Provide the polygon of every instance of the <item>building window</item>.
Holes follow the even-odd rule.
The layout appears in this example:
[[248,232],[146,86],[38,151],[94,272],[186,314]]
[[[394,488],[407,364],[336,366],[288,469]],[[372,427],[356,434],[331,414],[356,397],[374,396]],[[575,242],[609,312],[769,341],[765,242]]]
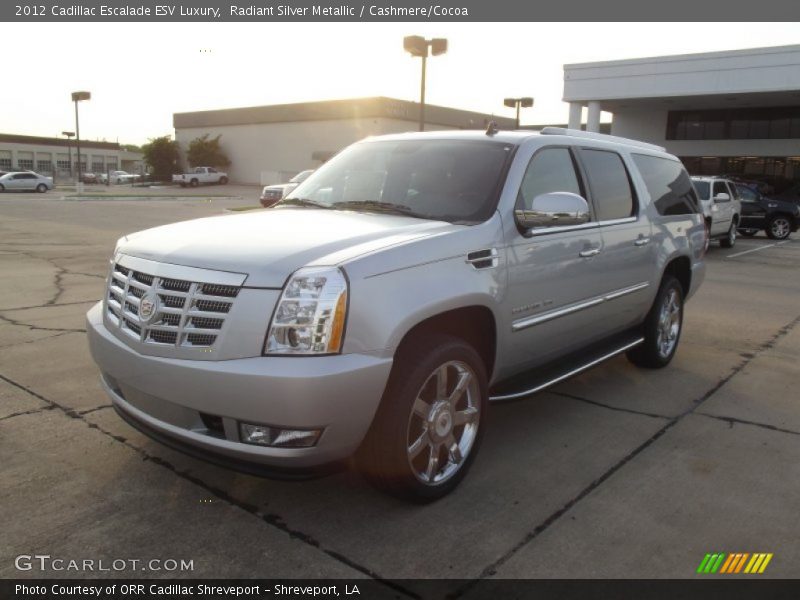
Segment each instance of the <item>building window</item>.
[[66,171],[70,171],[70,164],[69,160],[57,160],[57,165],[58,169]]
[[96,173],[102,173],[104,170],[104,166],[103,162],[94,162],[93,160],[92,165],[92,171]]
[[5,170],[11,170],[12,166],[12,162],[10,158],[0,158],[0,169]]
[[107,159],[106,168],[108,171],[117,170],[117,161],[114,159]]
[[749,108],[695,111],[670,111],[668,117],[666,139],[671,140],[751,139],[800,139],[800,106]]
[[22,171],[33,170],[34,166],[33,163],[33,159],[18,159],[18,168]]
[[735,156],[733,157],[681,157],[682,161],[691,175],[702,175],[715,176],[720,175],[739,180],[760,182],[765,184],[764,189],[770,192],[778,193],[789,187],[800,180],[800,156],[781,157]]
[[37,170],[40,172],[52,172],[52,161],[48,160],[37,160]]

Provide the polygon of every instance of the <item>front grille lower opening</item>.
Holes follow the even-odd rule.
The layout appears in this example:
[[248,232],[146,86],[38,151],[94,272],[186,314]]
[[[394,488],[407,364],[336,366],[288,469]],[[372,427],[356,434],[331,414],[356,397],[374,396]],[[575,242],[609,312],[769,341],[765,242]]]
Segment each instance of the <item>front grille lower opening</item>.
[[224,427],[222,417],[206,413],[200,412],[199,414],[201,419],[209,434],[215,437],[225,439]]

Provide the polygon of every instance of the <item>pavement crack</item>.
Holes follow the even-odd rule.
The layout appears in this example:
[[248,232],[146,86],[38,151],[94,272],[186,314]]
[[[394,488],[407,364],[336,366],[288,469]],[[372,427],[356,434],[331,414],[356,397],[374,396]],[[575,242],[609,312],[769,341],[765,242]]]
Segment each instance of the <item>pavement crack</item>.
[[219,499],[256,517],[268,525],[286,534],[292,539],[317,549],[336,561],[357,571],[395,591],[412,598],[421,598],[418,594],[392,581],[385,578],[368,568],[332,549],[328,548],[312,536],[291,527],[278,515],[261,511],[258,507],[233,497],[225,490],[207,482],[185,470],[180,469],[165,459],[152,454],[128,441],[125,437],[112,433],[96,423],[87,420],[84,415],[93,411],[80,412],[62,405],[1,374],[0,379],[50,405],[50,409],[58,409],[70,418],[81,420],[88,428],[96,430],[133,451],[141,457],[143,461],[152,463],[168,470],[178,477],[198,486]]
[[617,407],[568,393],[555,391],[551,391],[552,394],[564,397],[593,405],[615,411],[622,412],[666,420],[670,419],[670,416],[619,407]]
[[757,422],[720,415],[716,415],[711,413],[701,412],[697,412],[697,415],[726,422],[733,426],[733,424],[737,424],[753,426],[777,432],[800,436],[800,431],[792,430],[778,427],[770,424]]
[[57,328],[43,327],[12,319],[0,313],[0,321],[1,321],[14,326],[26,327],[30,330],[34,331],[47,331],[69,333],[86,333],[86,329],[68,328]]
[[41,308],[46,308],[70,306],[85,304],[93,304],[99,301],[99,299],[94,299],[92,300],[88,300],[67,302],[52,304],[42,304],[27,306],[16,307],[0,308],[0,312],[10,312]]
[[98,406],[88,409],[80,411],[79,413],[81,416],[109,408],[113,408],[111,404],[105,404],[107,405],[102,405]]
[[65,331],[56,333],[35,339],[18,342],[7,344],[0,344],[0,348],[10,348],[24,345],[29,344],[33,344],[38,342],[76,333],[71,331]]
[[26,411],[22,411],[14,413],[1,417],[0,416],[0,421],[4,421],[12,418],[22,416],[35,414],[52,410],[56,407],[49,405],[48,406],[31,409]]
[[667,422],[649,438],[623,457],[561,507],[555,511],[533,529],[525,534],[514,546],[496,560],[483,569],[478,577],[466,582],[445,597],[449,599],[459,598],[478,585],[480,581],[495,575],[500,567],[510,560],[513,556],[539,536],[575,506],[621,469],[644,451],[687,416],[694,413],[701,405],[739,373],[753,360],[766,351],[774,347],[780,339],[785,336],[800,323],[800,315],[782,327],[754,351],[750,357],[745,357],[714,385],[699,398],[694,400],[689,408]]

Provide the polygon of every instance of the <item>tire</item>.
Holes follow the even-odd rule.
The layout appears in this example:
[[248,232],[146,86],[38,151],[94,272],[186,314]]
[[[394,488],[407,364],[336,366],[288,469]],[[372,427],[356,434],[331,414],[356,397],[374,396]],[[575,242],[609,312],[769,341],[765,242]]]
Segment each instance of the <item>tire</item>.
[[487,377],[483,361],[471,346],[459,338],[441,334],[423,334],[400,347],[381,402],[371,427],[356,456],[359,469],[368,481],[381,490],[401,498],[421,503],[431,502],[444,496],[454,489],[466,474],[478,450],[483,434],[488,397]]
[[5,190],[5,188],[3,184],[0,184],[0,193],[4,192]]
[[228,182],[228,178],[226,177],[221,177],[219,181],[219,184],[222,185],[226,185]]
[[754,229],[739,229],[739,233],[747,237],[751,237],[755,236],[758,232],[760,230]]
[[791,232],[791,227],[792,225],[789,217],[782,215],[776,215],[770,219],[766,229],[766,233],[769,238],[777,240],[783,240],[788,238]]
[[199,185],[199,181],[196,179],[192,179],[190,182],[190,186],[192,187],[196,187]]
[[735,221],[731,223],[731,225],[727,233],[724,237],[720,239],[720,246],[723,248],[730,248],[734,247],[736,241],[737,229],[737,225]]
[[644,342],[627,352],[628,359],[635,365],[646,368],[662,368],[669,364],[677,349],[682,329],[683,309],[683,290],[678,280],[671,275],[665,273],[654,302],[645,320],[643,328]]
[[46,185],[44,184],[39,184],[38,186],[37,184],[36,191],[39,193],[43,193],[47,192],[48,189]]
[[180,182],[180,187],[184,188],[186,187],[186,183],[184,182]]

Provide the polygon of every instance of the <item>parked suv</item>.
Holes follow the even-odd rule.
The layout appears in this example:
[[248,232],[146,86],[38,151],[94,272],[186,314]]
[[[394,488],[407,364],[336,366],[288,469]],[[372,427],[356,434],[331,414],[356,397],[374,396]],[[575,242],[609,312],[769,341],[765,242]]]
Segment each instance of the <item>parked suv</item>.
[[741,218],[741,204],[737,191],[735,183],[727,179],[712,177],[692,177],[692,181],[699,197],[707,227],[709,231],[709,239],[718,239],[722,247],[731,249],[735,244],[738,226]]
[[111,259],[105,298],[86,315],[91,352],[102,373],[102,383],[120,416],[152,437],[191,454],[251,472],[292,475],[338,463],[352,455],[370,481],[391,493],[419,500],[435,499],[454,489],[472,463],[485,430],[489,402],[525,397],[622,352],[639,367],[664,368],[675,355],[683,324],[684,304],[703,281],[706,232],[692,182],[679,161],[659,147],[609,136],[549,127],[539,134],[490,130],[486,132],[438,132],[377,137],[354,144],[320,168],[270,211],[208,218],[164,226],[121,237]]
[[753,236],[762,230],[772,239],[782,240],[788,238],[792,232],[796,231],[800,225],[800,205],[790,202],[764,196],[759,192],[745,185],[737,184],[737,191],[742,201],[742,215],[739,232],[747,236]]

